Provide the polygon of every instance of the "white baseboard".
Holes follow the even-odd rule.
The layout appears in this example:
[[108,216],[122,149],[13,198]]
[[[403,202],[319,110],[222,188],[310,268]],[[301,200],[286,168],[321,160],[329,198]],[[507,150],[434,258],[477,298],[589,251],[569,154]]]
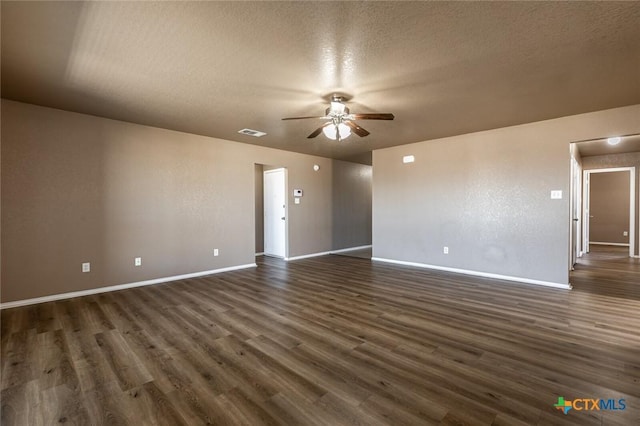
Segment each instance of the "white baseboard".
[[303,255],[291,257],[285,257],[284,260],[287,261],[297,260],[315,257],[323,256],[331,254],[351,251],[369,248],[373,247],[370,245],[366,245],[364,246],[359,246],[336,250],[320,252]]
[[264,252],[258,252],[260,253],[255,253],[255,256],[263,256],[264,254]]
[[403,261],[383,258],[373,257],[372,260],[376,261],[423,268],[470,275],[491,278],[529,284],[533,284],[562,289],[570,290],[572,288],[571,284],[564,284],[538,280],[503,275],[469,270],[454,268],[432,265],[420,263]]
[[337,250],[333,250],[329,253],[333,254],[346,252],[358,250],[367,249],[372,248],[372,245],[365,245],[361,246],[353,247],[342,249]]
[[618,243],[600,242],[589,242],[590,245],[599,245],[612,246],[616,246],[629,247],[629,244],[627,243]]
[[164,283],[178,280],[198,277],[254,267],[258,266],[254,263],[252,263],[199,272],[173,276],[124,284],[79,291],[71,292],[9,302],[4,303],[0,303],[0,310],[5,309],[47,302],[77,297],[102,293],[144,286]]
[[308,258],[321,256],[328,255],[332,253],[331,251],[324,251],[326,252],[321,252],[304,255],[297,256],[291,257],[285,257],[284,260],[287,261],[298,260]]

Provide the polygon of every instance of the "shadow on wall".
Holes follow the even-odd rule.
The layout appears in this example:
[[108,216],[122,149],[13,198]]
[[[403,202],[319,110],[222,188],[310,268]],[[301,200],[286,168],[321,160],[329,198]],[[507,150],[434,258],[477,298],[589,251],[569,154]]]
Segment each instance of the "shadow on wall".
[[[133,112],[127,104],[116,100],[110,93],[95,89],[104,86],[104,80],[95,78],[95,71],[112,72],[116,69],[123,73],[123,67],[114,63],[105,63],[104,58],[96,65],[96,56],[82,41],[86,35],[84,30],[87,20],[91,18],[91,10],[97,6],[89,2],[46,2],[37,6],[46,9],[45,15],[50,19],[42,24],[53,26],[56,34],[55,42],[47,45],[51,50],[49,54],[56,60],[48,62],[47,72],[52,83],[47,92],[46,101],[42,102],[43,96],[37,81],[24,77],[24,69],[10,66],[15,63],[21,64],[21,60],[3,61],[2,72],[2,98],[24,102],[31,102],[35,99],[40,100],[35,104],[71,111],[81,111],[86,114],[105,116],[104,111],[116,112],[110,118],[123,119]],[[25,13],[29,6],[14,8],[7,8],[7,13],[16,13],[15,22],[20,22],[20,13]],[[2,21],[14,19],[10,16],[4,16]],[[93,81],[86,80],[85,74],[91,76]],[[153,124],[142,120],[140,124]],[[125,77],[132,78],[130,72]],[[15,76],[21,74],[21,79]]]
[[[2,259],[3,301],[11,301],[173,276],[253,263],[252,240],[235,231],[253,223],[253,214],[249,208],[253,203],[248,191],[253,175],[245,171],[247,147],[205,138],[29,105],[3,102],[3,118],[10,118],[2,129],[2,232]],[[90,273],[81,273],[81,263],[90,263]],[[142,257],[142,266],[133,264],[136,257]],[[214,249],[219,249],[220,255],[214,256]]]
[[339,161],[335,161],[333,165],[332,180],[332,194],[333,205],[332,209],[333,225],[332,246],[334,250],[371,245],[372,237],[372,166]]

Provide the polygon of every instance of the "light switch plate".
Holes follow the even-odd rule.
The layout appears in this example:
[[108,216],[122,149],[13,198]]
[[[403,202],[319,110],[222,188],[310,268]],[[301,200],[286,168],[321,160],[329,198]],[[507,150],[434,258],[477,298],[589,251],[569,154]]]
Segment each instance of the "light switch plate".
[[552,190],[551,193],[551,199],[562,199],[562,190]]

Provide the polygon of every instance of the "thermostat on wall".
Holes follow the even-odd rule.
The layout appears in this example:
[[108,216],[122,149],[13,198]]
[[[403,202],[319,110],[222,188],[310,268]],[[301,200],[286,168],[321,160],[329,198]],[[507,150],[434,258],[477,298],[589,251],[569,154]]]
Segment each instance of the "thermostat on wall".
[[294,189],[293,192],[293,196],[296,197],[302,197],[303,193],[302,189]]

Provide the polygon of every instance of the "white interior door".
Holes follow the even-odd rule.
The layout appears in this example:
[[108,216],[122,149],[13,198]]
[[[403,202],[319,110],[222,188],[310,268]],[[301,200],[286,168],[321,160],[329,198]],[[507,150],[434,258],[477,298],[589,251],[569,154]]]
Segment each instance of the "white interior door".
[[286,190],[285,169],[276,169],[264,172],[264,254],[284,258],[286,255]]

